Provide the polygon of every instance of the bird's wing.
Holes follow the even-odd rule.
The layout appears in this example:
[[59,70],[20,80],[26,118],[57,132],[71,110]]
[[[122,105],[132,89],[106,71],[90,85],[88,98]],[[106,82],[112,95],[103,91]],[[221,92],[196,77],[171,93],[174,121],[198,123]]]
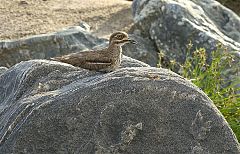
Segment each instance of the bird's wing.
[[91,70],[103,70],[110,66],[111,64],[112,63],[104,62],[87,62],[83,64],[80,66],[80,67]]
[[81,52],[73,53],[66,55],[65,55],[58,57],[50,58],[53,60],[54,60],[70,64],[76,66],[78,66],[84,68],[90,69],[94,67],[94,65],[99,65],[99,67],[102,67],[110,65],[111,63],[110,59],[103,54],[104,51],[100,51],[101,50],[97,51],[85,51]]

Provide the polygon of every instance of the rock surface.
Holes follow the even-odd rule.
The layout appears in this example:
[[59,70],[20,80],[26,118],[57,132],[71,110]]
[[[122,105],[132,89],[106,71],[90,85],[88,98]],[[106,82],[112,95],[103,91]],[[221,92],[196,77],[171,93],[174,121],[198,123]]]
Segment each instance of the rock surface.
[[4,73],[8,68],[4,67],[0,67],[0,75]]
[[219,42],[230,48],[240,52],[240,18],[230,10],[223,6],[215,0],[134,0],[132,6],[135,24],[134,27],[134,33],[139,34],[144,37],[149,37],[156,45],[159,51],[163,50],[170,57],[175,59],[180,62],[184,61],[186,54],[186,46],[191,41],[194,46],[192,49],[203,47],[209,52],[216,49],[216,44]]
[[0,153],[52,153],[92,153],[101,154],[132,153],[150,153],[193,154],[197,153],[202,154],[208,153],[215,154],[240,154],[240,148],[235,136],[226,121],[208,97],[199,89],[178,75],[167,70],[148,67],[130,67],[133,66],[145,66],[147,65],[124,57],[123,66],[124,67],[113,72],[104,74],[97,72],[92,72],[66,64],[62,63],[44,60],[33,60],[20,63],[12,67],[0,76]]
[[[0,66],[5,66],[9,67],[19,62],[32,59],[48,59],[52,57],[66,54],[79,51],[96,49],[102,47],[106,47],[108,44],[108,40],[96,37],[89,32],[89,27],[85,22],[81,22],[81,26],[70,27],[55,33],[40,35],[33,36],[28,38],[25,38],[18,40],[0,41]],[[139,45],[133,45],[129,44],[125,45],[123,49],[123,53],[128,56],[142,61],[151,65],[152,66],[156,66],[158,59],[157,53],[153,43],[149,39],[145,39],[137,36],[131,35],[132,38],[136,39]]]
[[151,40],[147,38],[143,38],[137,35],[130,34],[129,36],[136,41],[137,41],[137,44],[135,45],[131,44],[127,44],[124,46],[123,47],[123,54],[124,54],[132,58],[139,60],[148,64],[151,66],[157,66],[158,60],[159,59],[158,56],[157,50],[154,44]]

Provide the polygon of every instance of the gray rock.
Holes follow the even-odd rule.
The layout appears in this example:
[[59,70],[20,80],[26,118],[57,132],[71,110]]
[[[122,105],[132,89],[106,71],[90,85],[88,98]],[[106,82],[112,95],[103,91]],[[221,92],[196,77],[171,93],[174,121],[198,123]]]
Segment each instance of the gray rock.
[[218,2],[214,0],[194,0],[194,2],[202,8],[207,15],[213,22],[217,27],[223,34],[240,43],[240,19],[238,15],[236,14],[231,10],[225,7]]
[[[168,153],[175,154],[209,153],[214,154],[240,154],[240,148],[235,136],[224,118],[211,101],[203,92],[188,81],[178,75],[167,70],[149,67],[130,67],[122,68],[110,73],[106,73],[92,72],[66,64],[52,61],[42,60],[33,60],[22,62],[12,67],[0,76],[0,153],[52,153],[81,153],[85,154],[92,153],[101,154],[134,153],[139,154],[143,153],[150,154]],[[127,66],[143,66],[142,63],[135,62],[128,58],[124,57],[124,64]]]
[[149,65],[140,61],[133,59],[130,57],[128,57],[123,55],[122,62],[120,68],[129,67],[129,66],[132,67],[149,67]]
[[87,22],[81,21],[79,22],[79,26],[89,32],[90,32],[91,26],[86,23]]
[[151,40],[147,38],[143,38],[137,35],[130,34],[129,37],[137,41],[137,44],[127,44],[123,46],[123,54],[127,55],[128,56],[146,63],[150,65],[151,66],[157,66],[158,60],[158,54],[157,49],[154,44]]
[[0,67],[0,75],[4,73],[8,68],[6,67]]
[[161,50],[165,51],[168,56],[175,59],[180,62],[184,61],[186,54],[186,46],[191,41],[193,45],[193,49],[202,47],[206,48],[208,53],[216,49],[216,44],[220,42],[231,49],[240,51],[240,18],[230,10],[226,8],[214,0],[134,0],[132,7],[133,11],[135,26],[134,32],[138,34],[140,32],[143,37],[149,37],[156,45],[159,51]]
[[95,46],[105,42],[105,39],[101,39],[96,37],[92,35],[85,29],[76,25],[75,27],[71,27],[55,33],[40,35],[33,36],[28,38],[24,38],[19,40],[12,40],[0,41],[0,66],[5,66],[9,67],[17,63],[25,60],[34,59],[45,59],[56,56],[78,51],[91,49]]

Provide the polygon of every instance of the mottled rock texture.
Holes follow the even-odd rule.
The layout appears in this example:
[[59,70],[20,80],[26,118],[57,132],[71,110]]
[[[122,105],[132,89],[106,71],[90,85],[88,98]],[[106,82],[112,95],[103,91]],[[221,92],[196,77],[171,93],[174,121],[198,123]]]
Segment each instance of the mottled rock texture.
[[123,153],[128,154],[157,154],[161,153],[182,154],[204,154],[208,153],[213,154],[240,154],[240,148],[235,136],[226,121],[211,101],[202,91],[180,76],[165,69],[161,69],[149,67],[142,67],[147,65],[130,58],[124,57],[123,68],[110,73],[105,73],[93,72],[62,63],[44,60],[33,60],[20,63],[10,68],[0,75],[0,153],[8,154],[13,153],[23,153],[40,154],[38,153],[52,154],[56,153],[111,154]]
[[208,53],[216,49],[216,44],[220,42],[231,49],[236,50],[239,55],[240,49],[240,18],[230,10],[223,6],[215,0],[134,0],[132,6],[135,24],[133,30],[135,34],[138,34],[143,37],[149,37],[157,47],[159,51],[163,50],[168,56],[175,59],[180,62],[184,61],[186,54],[186,48],[190,41],[194,45],[192,49],[203,47],[206,48]]
[[0,67],[0,75],[5,72],[8,68],[4,67]]

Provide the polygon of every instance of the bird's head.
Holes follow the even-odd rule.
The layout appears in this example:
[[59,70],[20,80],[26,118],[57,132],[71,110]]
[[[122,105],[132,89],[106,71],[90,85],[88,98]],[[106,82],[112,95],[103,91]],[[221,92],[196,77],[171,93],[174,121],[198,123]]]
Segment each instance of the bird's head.
[[136,44],[136,40],[135,42],[134,40],[129,38],[127,33],[123,32],[116,32],[114,33],[110,36],[110,38],[109,43],[113,45],[121,46],[127,43],[129,43]]

